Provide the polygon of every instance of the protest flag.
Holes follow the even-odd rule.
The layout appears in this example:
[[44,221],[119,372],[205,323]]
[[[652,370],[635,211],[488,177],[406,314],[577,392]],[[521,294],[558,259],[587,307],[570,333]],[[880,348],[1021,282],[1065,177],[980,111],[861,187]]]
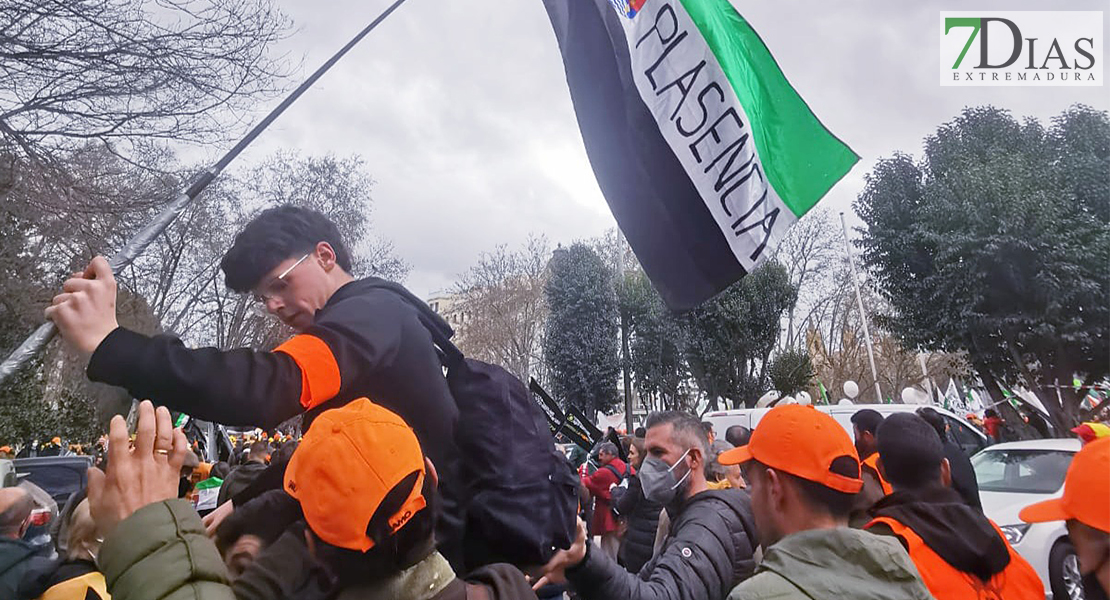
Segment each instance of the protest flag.
[[858,160],[858,156],[824,127],[786,79],[759,36],[727,0],[544,0],[562,55],[571,96],[590,161],[606,201],[649,278],[672,310],[689,310],[720,292],[767,259],[793,222],[809,211]]

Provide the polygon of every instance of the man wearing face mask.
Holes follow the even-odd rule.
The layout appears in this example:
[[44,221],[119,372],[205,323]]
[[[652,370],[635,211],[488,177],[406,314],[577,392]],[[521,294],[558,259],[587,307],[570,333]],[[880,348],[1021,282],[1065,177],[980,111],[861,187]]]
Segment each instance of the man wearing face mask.
[[548,581],[569,580],[583,600],[620,599],[650,600],[660,598],[691,600],[724,600],[730,589],[752,574],[755,531],[748,495],[739,490],[708,490],[704,472],[708,451],[708,440],[700,422],[693,416],[675,411],[650,414],[646,422],[645,459],[638,473],[645,497],[664,506],[671,520],[669,533],[661,551],[636,574],[629,573],[586,540],[584,524],[579,522],[579,537],[571,548],[557,553],[545,568],[545,575],[535,586],[541,586]]

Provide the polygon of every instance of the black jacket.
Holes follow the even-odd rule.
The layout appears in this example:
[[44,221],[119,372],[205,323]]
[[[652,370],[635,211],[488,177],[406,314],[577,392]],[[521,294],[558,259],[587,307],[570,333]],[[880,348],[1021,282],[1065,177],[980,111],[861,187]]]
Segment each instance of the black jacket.
[[250,486],[259,476],[263,472],[267,469],[267,465],[263,462],[251,461],[233,468],[224,479],[218,494],[217,505],[221,505]]
[[618,554],[618,562],[632,573],[638,573],[645,563],[651,559],[662,505],[644,498],[642,484],[635,474],[627,478],[627,488],[617,487],[612,490],[613,505],[619,516],[624,519],[627,525],[627,530],[622,540]]
[[958,445],[949,440],[944,440],[944,457],[949,461],[953,487],[968,505],[981,511],[982,508],[976,476],[969,458]]
[[[109,334],[92,355],[86,372],[91,380],[124,387],[135,397],[147,398],[200,419],[231,425],[254,425],[270,428],[306,410],[305,429],[320,411],[365,397],[397,413],[415,430],[423,449],[438,469],[444,518],[440,519],[437,537],[453,565],[459,558],[456,545],[461,536],[457,505],[454,431],[458,410],[448,388],[437,352],[416,308],[405,301],[398,293],[380,287],[389,283],[374,277],[344,284],[316,313],[312,327],[271,353],[242,349],[223,351],[213,348],[187,349],[178,338],[165,335],[149,337],[120,327]],[[297,343],[323,341],[325,352],[312,351]]]
[[[376,287],[387,283],[374,277],[350,282],[339,289],[316,314],[313,325],[295,339],[310,335],[325,343],[339,375],[337,392],[326,383],[328,362],[291,349],[288,341],[272,353],[241,349],[223,351],[213,348],[188,349],[179,339],[164,334],[150,337],[119,327],[110,334],[93,353],[87,371],[91,380],[124,387],[135,397],[148,398],[201,419],[228,425],[251,425],[270,428],[307,410],[309,419],[325,408],[339,406],[363,396],[399,414],[417,433],[426,450],[439,465],[437,459],[453,446],[453,433],[457,410],[449,391],[430,334],[420,322],[417,311],[394,292]],[[303,389],[302,380],[311,384]]]
[[36,596],[46,589],[42,584],[43,577],[56,569],[56,562],[47,558],[48,547],[34,546],[22,540],[15,540],[3,538],[0,542],[0,599],[20,599]]
[[673,511],[670,531],[659,554],[644,565],[638,574],[629,573],[595,547],[589,546],[585,560],[579,565],[566,571],[567,577],[583,600],[622,599],[649,600],[724,600],[732,588],[751,575],[755,566],[753,558],[756,536],[748,494],[740,489],[701,492]]
[[[897,491],[876,503],[871,512],[874,517],[889,517],[911,529],[933,551],[955,569],[974,575],[985,581],[1006,568],[1012,559],[1005,541],[982,512],[967,505],[954,489],[938,487],[923,490]],[[880,523],[867,529],[882,534],[893,534],[886,525]]]

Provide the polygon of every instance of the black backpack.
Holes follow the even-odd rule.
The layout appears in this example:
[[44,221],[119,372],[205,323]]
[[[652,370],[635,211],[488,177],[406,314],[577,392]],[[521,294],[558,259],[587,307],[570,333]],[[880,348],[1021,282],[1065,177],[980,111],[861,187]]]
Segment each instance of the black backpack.
[[463,544],[467,569],[499,562],[528,566],[545,564],[557,549],[568,549],[575,539],[579,481],[572,470],[568,469],[565,456],[556,448],[545,416],[522,381],[501,367],[466,357],[450,340],[454,332],[446,322],[425,303],[398,284],[384,281],[379,287],[395,292],[418,310],[421,322],[429,332],[447,370],[446,379],[459,411],[455,439],[459,454],[460,495],[465,505],[460,507],[465,526]]

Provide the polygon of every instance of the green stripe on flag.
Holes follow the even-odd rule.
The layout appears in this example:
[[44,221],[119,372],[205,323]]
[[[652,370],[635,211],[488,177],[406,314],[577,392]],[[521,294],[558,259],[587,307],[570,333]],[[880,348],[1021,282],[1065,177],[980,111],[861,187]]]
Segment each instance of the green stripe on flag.
[[727,0],[680,0],[682,4],[702,34],[732,86],[749,119],[756,146],[769,182],[790,210],[799,217],[807,213],[860,158],[851,149],[826,129],[790,84],[760,37]]

